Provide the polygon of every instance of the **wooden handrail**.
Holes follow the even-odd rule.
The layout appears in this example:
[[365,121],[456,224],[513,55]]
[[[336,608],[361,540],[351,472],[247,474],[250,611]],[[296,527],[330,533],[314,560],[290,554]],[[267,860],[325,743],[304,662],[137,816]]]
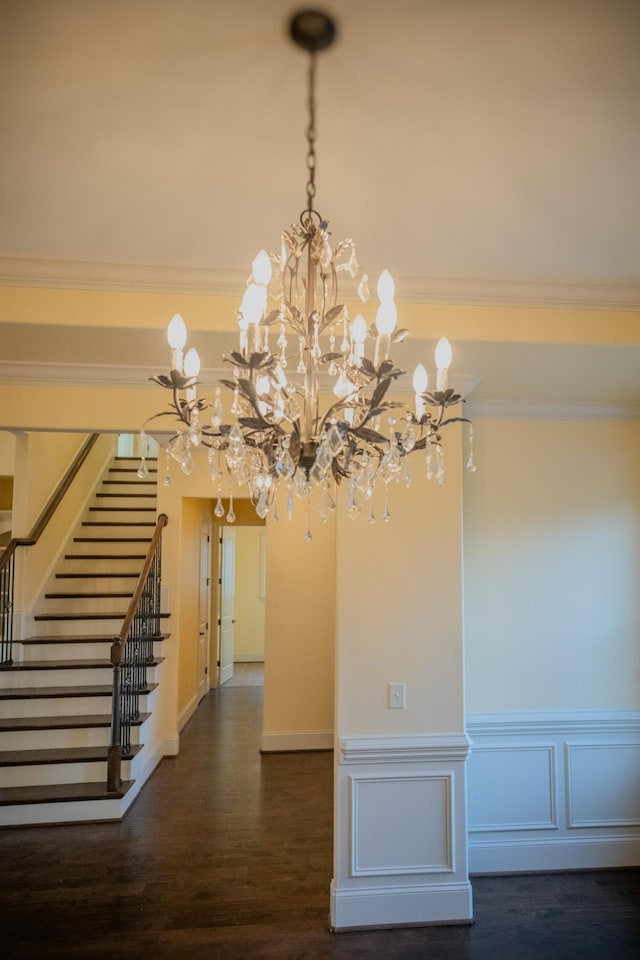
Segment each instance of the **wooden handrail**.
[[89,435],[76,455],[26,538],[13,538],[0,556],[0,570],[8,564],[17,546],[30,546],[36,543],[46,528],[91,450],[99,438],[100,433],[94,433]]
[[144,565],[140,574],[133,594],[119,635],[114,641],[112,648],[112,663],[115,662],[113,658],[114,648],[123,647],[129,635],[130,629],[141,597],[143,593],[147,578],[163,528],[168,524],[168,518],[166,514],[159,514],[156,526],[147,554]]

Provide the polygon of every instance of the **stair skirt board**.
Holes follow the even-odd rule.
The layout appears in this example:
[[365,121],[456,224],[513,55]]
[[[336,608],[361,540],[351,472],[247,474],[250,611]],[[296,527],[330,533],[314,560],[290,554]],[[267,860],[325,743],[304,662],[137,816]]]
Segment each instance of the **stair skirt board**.
[[123,790],[115,794],[106,792],[106,772],[111,723],[111,678],[110,647],[119,632],[156,526],[157,460],[148,458],[149,477],[138,479],[138,458],[112,459],[98,489],[50,576],[35,612],[21,613],[22,630],[31,623],[34,635],[17,641],[16,663],[0,668],[0,826],[121,820],[161,757],[177,753],[177,741],[154,741],[155,724],[147,726],[148,746],[143,750],[145,722],[150,717],[158,678],[153,668],[163,661],[160,652],[165,633],[152,638],[154,661],[148,664],[147,686],[141,693],[141,713],[131,730],[132,748],[122,761]]

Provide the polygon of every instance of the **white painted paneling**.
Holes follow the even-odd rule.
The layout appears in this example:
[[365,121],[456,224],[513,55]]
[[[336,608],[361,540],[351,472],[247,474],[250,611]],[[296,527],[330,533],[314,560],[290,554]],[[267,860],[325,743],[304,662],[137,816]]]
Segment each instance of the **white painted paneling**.
[[496,872],[623,867],[640,864],[640,713],[636,711],[586,711],[471,715],[468,719],[468,731],[474,742],[469,762],[469,860],[471,872]]
[[351,876],[363,876],[451,872],[453,859],[451,831],[452,774],[425,773],[400,776],[396,774],[359,774],[350,776],[351,792]]
[[340,739],[335,753],[336,765],[335,871],[331,894],[331,925],[336,931],[371,926],[452,922],[466,923],[472,919],[472,894],[468,877],[465,778],[469,741],[464,733],[416,736],[352,736]]
[[557,829],[555,766],[555,748],[551,746],[539,746],[521,743],[513,745],[487,746],[478,745],[472,752],[468,768],[469,794],[469,831]]
[[568,783],[568,827],[640,826],[640,742],[610,744],[566,743],[566,764]]

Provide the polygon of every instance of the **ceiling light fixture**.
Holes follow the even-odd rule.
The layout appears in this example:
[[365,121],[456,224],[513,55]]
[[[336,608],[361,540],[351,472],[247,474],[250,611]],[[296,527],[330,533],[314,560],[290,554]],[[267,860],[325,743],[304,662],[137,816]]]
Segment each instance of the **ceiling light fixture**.
[[[174,415],[180,424],[166,446],[166,484],[171,483],[170,462],[175,459],[187,475],[193,470],[192,450],[208,447],[211,472],[218,489],[217,517],[226,513],[221,498],[225,470],[240,485],[246,485],[259,517],[277,519],[276,491],[282,483],[287,489],[287,514],[292,515],[294,495],[306,502],[309,516],[312,491],[318,488],[318,515],[325,522],[335,510],[335,484],[347,483],[346,511],[355,517],[365,506],[369,521],[375,520],[371,499],[377,483],[384,488],[383,520],[389,520],[388,490],[393,480],[411,484],[410,453],[423,452],[427,477],[444,484],[443,427],[466,418],[446,415],[463,398],[447,385],[453,351],[444,336],[436,346],[436,391],[428,392],[428,371],[419,363],[413,376],[414,406],[388,399],[389,388],[403,373],[390,357],[391,346],[403,340],[409,331],[397,328],[394,280],[386,269],[378,277],[375,325],[369,325],[361,312],[350,321],[348,307],[338,293],[338,278],[345,273],[357,283],[357,295],[363,307],[369,300],[368,277],[360,270],[353,241],[348,239],[332,245],[327,223],[315,208],[316,180],[315,78],[317,53],[333,44],[336,33],[335,21],[320,11],[304,11],[292,17],[290,37],[309,54],[306,206],[297,222],[282,232],[279,254],[258,253],[238,311],[239,347],[223,358],[231,365],[233,377],[220,381],[231,393],[230,417],[226,421],[220,386],[211,405],[196,395],[200,361],[194,347],[185,354],[187,328],[179,314],[168,325],[171,372],[151,379],[172,392],[171,410],[154,416]],[[320,377],[326,373],[333,383],[333,398],[321,401]],[[475,471],[472,448],[466,467]],[[276,338],[275,349],[268,344],[271,330]],[[233,501],[226,519],[233,520]],[[201,415],[210,408],[209,423]],[[373,357],[365,352],[373,344]]]

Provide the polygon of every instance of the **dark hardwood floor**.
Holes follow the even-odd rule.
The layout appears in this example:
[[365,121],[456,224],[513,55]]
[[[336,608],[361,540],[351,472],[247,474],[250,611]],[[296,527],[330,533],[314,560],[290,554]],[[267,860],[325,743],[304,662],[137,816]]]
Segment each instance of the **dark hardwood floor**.
[[235,687],[210,693],[183,734],[180,756],[161,763],[123,823],[0,830],[1,905],[0,954],[8,960],[63,958],[138,958],[146,960],[256,958],[381,960],[635,960],[640,953],[640,870],[477,878],[473,881],[476,923],[470,927],[436,927],[331,935],[327,929],[332,823],[332,758],[328,753],[260,756],[258,750],[262,695],[260,687]]

